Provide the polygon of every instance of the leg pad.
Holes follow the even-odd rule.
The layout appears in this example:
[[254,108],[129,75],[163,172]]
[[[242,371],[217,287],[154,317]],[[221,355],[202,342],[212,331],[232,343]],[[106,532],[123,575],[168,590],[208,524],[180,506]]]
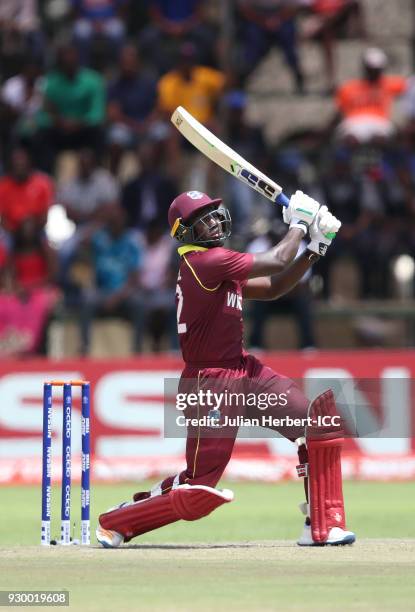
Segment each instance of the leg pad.
[[[342,424],[337,412],[333,392],[329,390],[320,396],[309,406],[309,417],[317,423],[307,428],[306,436],[308,455],[309,499],[312,536],[315,543],[322,543],[327,540],[330,530],[334,527],[345,529],[345,515],[342,485],[341,462],[341,449],[344,441]],[[318,417],[338,417],[330,420],[333,422],[324,426],[319,425]]]
[[99,518],[100,525],[104,528],[116,531],[124,536],[128,540],[135,536],[143,534],[181,519],[190,521],[199,519],[209,514],[218,507],[233,500],[233,493],[228,490],[221,491],[210,487],[199,485],[192,486],[184,484],[164,495],[158,495],[112,511],[102,514]]

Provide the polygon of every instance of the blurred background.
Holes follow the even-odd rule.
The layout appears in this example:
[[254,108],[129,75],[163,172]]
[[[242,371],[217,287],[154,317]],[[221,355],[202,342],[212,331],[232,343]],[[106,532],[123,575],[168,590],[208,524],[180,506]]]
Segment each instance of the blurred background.
[[175,194],[191,188],[223,195],[235,221],[231,247],[240,250],[263,250],[285,234],[279,211],[268,202],[200,156],[171,126],[168,118],[177,105],[183,105],[246,158],[278,181],[289,195],[299,187],[325,204],[343,221],[342,231],[329,253],[290,295],[277,302],[247,305],[247,347],[267,350],[413,346],[414,342],[415,157],[414,2],[409,0],[385,3],[380,0],[233,0],[228,2],[187,0],[2,0],[0,10],[0,356],[47,355],[54,358],[82,356],[108,357],[177,350],[174,303],[177,256],[174,242],[169,239],[166,212]]
[[[184,440],[163,439],[163,378],[179,375],[182,364],[178,349],[174,295],[178,263],[177,246],[169,235],[166,210],[179,192],[193,188],[223,197],[233,217],[232,249],[261,252],[282,238],[286,229],[279,209],[198,154],[169,123],[171,112],[181,104],[249,161],[280,183],[289,196],[300,188],[330,208],[342,221],[342,230],[328,253],[289,295],[273,303],[246,303],[246,348],[260,352],[268,365],[301,381],[307,393],[314,397],[308,379],[373,379],[364,417],[380,423],[398,419],[408,438],[347,440],[344,467],[346,477],[415,479],[414,359],[415,207],[415,0],[208,0],[0,0],[0,483],[40,482],[42,383],[49,378],[88,378],[92,384],[94,480],[141,479],[182,468]],[[244,439],[237,444],[227,476],[268,480],[295,478],[296,449],[281,438]],[[75,456],[79,456],[80,405],[76,396],[73,439]],[[60,416],[54,413],[54,439],[59,443]]]

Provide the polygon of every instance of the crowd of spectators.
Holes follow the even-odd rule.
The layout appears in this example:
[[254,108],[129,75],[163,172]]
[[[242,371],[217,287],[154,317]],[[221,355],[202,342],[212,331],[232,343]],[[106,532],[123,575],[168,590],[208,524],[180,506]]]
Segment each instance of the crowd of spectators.
[[[232,52],[218,14],[208,10],[210,4],[199,0],[149,0],[141,4],[127,0],[66,0],[67,14],[51,26],[47,0],[1,0],[0,13],[0,354],[33,353],[45,351],[45,331],[58,303],[78,318],[80,331],[79,352],[86,355],[90,349],[91,322],[95,316],[123,316],[132,322],[131,350],[141,352],[146,334],[152,350],[177,349],[174,302],[177,255],[168,233],[166,214],[170,202],[182,189],[221,190],[234,221],[233,247],[255,251],[264,248],[284,231],[272,208],[242,183],[220,172],[182,141],[168,120],[177,105],[185,106],[200,121],[225,138],[234,149],[264,171],[277,177],[287,194],[301,188],[328,205],[344,226],[328,257],[315,268],[321,280],[320,296],[331,300],[333,267],[339,258],[350,257],[357,263],[360,298],[387,298],[392,296],[390,261],[404,252],[414,256],[415,86],[412,80],[389,74],[387,55],[380,49],[368,47],[362,59],[360,79],[337,84],[335,45],[338,36],[366,37],[364,17],[358,0],[235,0],[228,15],[232,21]],[[328,87],[322,94],[334,96],[337,112],[326,128],[270,145],[262,128],[247,121],[247,83],[262,59],[274,45],[282,53],[293,78],[293,94],[306,97],[308,85],[301,54],[301,41],[314,40],[322,47],[322,66]],[[276,308],[296,313],[301,347],[315,346],[309,276],[279,306],[255,304],[252,311],[251,345],[265,347],[264,321]],[[59,203],[73,225],[73,234],[57,246],[47,239],[46,226],[49,208]],[[398,130],[393,123],[392,110],[396,97],[402,97],[407,122]],[[61,159],[69,151],[75,164],[69,175],[61,171]]]

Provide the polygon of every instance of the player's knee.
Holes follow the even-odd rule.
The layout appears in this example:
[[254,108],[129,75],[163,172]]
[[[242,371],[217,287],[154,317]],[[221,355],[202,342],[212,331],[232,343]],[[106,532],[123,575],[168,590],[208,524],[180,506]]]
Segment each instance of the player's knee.
[[187,484],[202,485],[209,487],[215,487],[221,478],[226,467],[231,457],[232,449],[224,448],[220,447],[220,448],[215,449],[215,453],[208,465],[198,465],[196,470],[190,469],[187,470]]
[[189,477],[186,482],[192,485],[201,485],[209,487],[215,488],[221,478],[223,473],[223,469],[219,469],[201,476],[200,475],[194,478]]

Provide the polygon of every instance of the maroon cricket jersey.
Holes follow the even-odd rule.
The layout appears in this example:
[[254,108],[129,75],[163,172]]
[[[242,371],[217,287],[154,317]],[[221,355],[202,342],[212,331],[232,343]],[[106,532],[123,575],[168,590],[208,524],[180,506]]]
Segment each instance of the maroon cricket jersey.
[[200,367],[225,367],[237,363],[243,354],[242,288],[245,284],[253,264],[253,254],[240,253],[220,247],[207,249],[190,245],[178,248],[181,260],[176,290],[176,299],[178,331],[183,358],[186,363]]

